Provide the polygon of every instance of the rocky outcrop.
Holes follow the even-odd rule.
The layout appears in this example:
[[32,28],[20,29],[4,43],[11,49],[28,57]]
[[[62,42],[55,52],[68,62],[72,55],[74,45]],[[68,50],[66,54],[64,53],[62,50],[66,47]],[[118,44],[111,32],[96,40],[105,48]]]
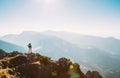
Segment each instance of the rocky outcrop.
[[1,49],[0,50],[0,59],[4,58],[7,54],[6,52]]
[[91,71],[93,72],[89,71],[86,73],[87,78],[102,78],[102,76],[96,71]]
[[79,64],[75,63],[73,63],[73,62],[69,60],[71,59],[64,58],[60,58],[58,61],[52,60],[48,57],[40,55],[41,54],[24,54],[18,52],[14,52],[10,53],[5,54],[7,55],[2,54],[5,56],[0,56],[1,57],[2,57],[0,61],[0,78],[102,78],[99,74],[98,72],[92,72],[88,71],[86,75],[81,71]]

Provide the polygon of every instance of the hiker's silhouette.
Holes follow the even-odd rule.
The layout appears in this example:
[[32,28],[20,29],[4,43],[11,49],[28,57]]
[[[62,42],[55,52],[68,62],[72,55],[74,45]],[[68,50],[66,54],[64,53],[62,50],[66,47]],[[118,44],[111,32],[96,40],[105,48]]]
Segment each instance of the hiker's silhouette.
[[32,53],[32,46],[30,42],[28,45],[28,53]]

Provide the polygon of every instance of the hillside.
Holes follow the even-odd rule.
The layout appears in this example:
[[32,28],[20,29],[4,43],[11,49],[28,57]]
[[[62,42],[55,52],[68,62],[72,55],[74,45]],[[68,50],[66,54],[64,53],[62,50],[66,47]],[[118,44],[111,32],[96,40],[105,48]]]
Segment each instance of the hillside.
[[82,72],[79,65],[77,63],[73,63],[73,62],[69,60],[71,59],[64,58],[60,58],[58,61],[52,60],[48,57],[47,56],[43,56],[39,54],[23,54],[16,51],[17,52],[8,53],[4,52],[6,51],[0,50],[0,55],[1,53],[0,60],[0,78],[102,78],[98,72],[96,71],[88,71],[86,74],[82,73]]
[[5,41],[0,40],[0,49],[2,49],[8,52],[17,51],[25,52],[25,49],[22,47],[15,44],[10,43]]
[[43,32],[43,34],[54,36],[55,36],[69,42],[78,46],[81,48],[82,47],[86,48],[91,47],[96,47],[100,49],[104,50],[109,53],[112,54],[116,55],[119,54],[120,48],[119,49],[120,44],[120,40],[113,37],[105,37],[107,38],[103,37],[95,36],[88,35],[84,35],[75,33],[67,32],[62,32],[58,31],[60,32],[52,31],[45,31],[47,32]]

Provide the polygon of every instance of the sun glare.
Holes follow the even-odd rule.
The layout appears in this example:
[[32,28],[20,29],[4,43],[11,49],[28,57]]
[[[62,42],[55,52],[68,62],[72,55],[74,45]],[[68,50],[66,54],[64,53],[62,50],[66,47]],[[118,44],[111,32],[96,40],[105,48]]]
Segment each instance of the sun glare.
[[40,2],[41,4],[41,2],[45,4],[52,4],[56,2],[58,0],[36,0],[36,2]]
[[56,2],[56,0],[44,0],[46,4],[52,4]]

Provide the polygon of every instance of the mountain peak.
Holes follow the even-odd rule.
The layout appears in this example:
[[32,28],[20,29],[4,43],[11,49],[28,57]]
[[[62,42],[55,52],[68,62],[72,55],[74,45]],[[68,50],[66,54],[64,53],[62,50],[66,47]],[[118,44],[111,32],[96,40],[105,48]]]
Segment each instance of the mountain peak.
[[40,32],[32,31],[24,31],[20,34],[35,34]]

